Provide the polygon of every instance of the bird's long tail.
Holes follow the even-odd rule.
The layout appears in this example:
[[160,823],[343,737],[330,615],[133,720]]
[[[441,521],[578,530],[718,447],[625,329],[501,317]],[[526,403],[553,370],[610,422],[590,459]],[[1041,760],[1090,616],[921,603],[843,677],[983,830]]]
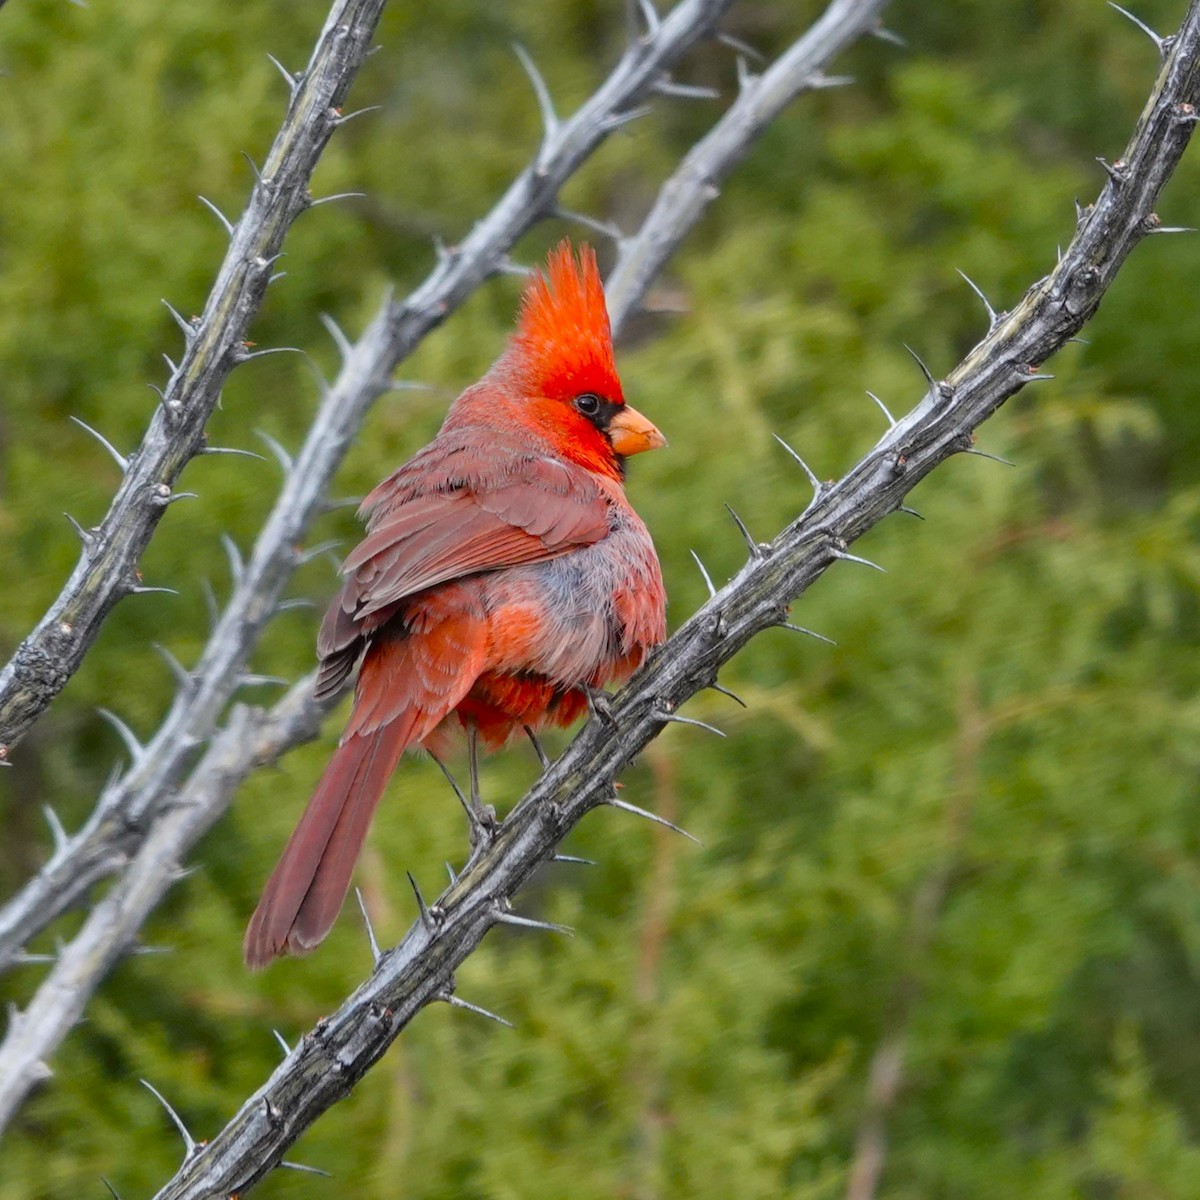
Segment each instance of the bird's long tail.
[[288,952],[301,953],[315,947],[329,932],[342,906],[372,816],[403,751],[412,739],[413,721],[402,718],[383,725],[371,732],[350,735],[335,752],[268,882],[245,934],[244,959],[251,968],[262,968],[275,957]]

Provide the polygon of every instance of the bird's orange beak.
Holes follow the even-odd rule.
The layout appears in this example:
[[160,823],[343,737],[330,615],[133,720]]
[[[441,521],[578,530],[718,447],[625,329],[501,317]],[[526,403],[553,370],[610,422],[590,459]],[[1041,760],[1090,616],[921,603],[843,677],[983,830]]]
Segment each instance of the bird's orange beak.
[[624,405],[610,421],[607,429],[614,451],[623,457],[667,446],[667,441],[658,428],[639,412],[628,405]]

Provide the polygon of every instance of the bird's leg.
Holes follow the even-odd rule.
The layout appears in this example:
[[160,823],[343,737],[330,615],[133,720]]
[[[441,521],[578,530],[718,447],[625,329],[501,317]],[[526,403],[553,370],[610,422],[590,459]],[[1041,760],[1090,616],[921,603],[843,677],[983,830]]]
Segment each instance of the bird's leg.
[[601,688],[586,684],[583,688],[591,716],[603,725],[611,729],[617,725],[609,694]]
[[550,760],[540,743],[533,729],[529,724],[523,726],[524,731],[529,739],[538,758],[543,772],[547,769],[550,763]]
[[470,803],[468,818],[471,826],[470,833],[472,850],[489,843],[494,835],[497,827],[496,815],[493,807],[482,802],[479,785],[479,775],[477,729],[473,724],[467,726],[468,755],[470,778]]
[[474,761],[472,765],[472,800],[469,800],[444,762],[431,750],[426,751],[442,772],[463,808],[468,821],[470,842],[473,852],[478,845],[488,841],[495,827],[495,812],[488,807],[482,816],[476,805],[477,793],[475,778]]

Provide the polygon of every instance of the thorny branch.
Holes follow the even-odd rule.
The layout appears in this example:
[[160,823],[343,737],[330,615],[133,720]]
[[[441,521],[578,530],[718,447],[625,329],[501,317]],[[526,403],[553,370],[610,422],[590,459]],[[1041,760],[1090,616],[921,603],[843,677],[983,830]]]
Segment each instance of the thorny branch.
[[614,800],[613,779],[672,718],[687,699],[715,681],[717,670],[757,633],[785,622],[789,605],[836,561],[850,559],[846,546],[894,511],[914,485],[950,456],[970,451],[974,430],[1008,398],[1042,375],[1038,368],[1090,319],[1132,247],[1161,228],[1154,205],[1191,137],[1200,99],[1200,0],[1194,0],[1176,37],[1165,42],[1163,67],[1127,150],[1113,169],[1096,203],[1080,210],[1076,235],[1050,275],[1034,284],[1011,313],[993,316],[986,337],[940,382],[927,373],[928,389],[918,406],[891,427],[869,453],[835,484],[815,483],[815,496],[803,513],[768,545],[749,541],[750,561],[690,619],[612,701],[612,724],[593,719],[502,823],[493,841],[413,926],[398,946],[380,956],[371,976],[337,1012],[317,1024],[217,1136],[201,1148],[190,1143],[180,1172],[160,1191],[158,1200],[221,1196],[243,1192],[276,1167],[287,1147],[332,1104],[345,1096],[424,1005],[453,998],[454,971],[494,925],[509,919],[511,899],[583,815]]
[[[340,375],[326,393],[304,447],[294,461],[285,461],[288,478],[248,561],[236,569],[235,590],[195,669],[181,674],[181,687],[170,712],[152,740],[144,747],[131,743],[134,761],[124,775],[105,788],[90,819],[74,837],[61,839],[43,870],[0,910],[0,970],[14,962],[31,937],[81,901],[96,883],[121,869],[146,835],[155,813],[166,803],[197,748],[211,733],[222,708],[244,678],[246,664],[300,555],[295,551],[321,508],[328,485],[372,403],[390,387],[393,370],[427,334],[500,267],[516,239],[537,220],[553,213],[557,192],[636,102],[646,95],[668,67],[710,31],[731,0],[684,0],[646,36],[632,43],[606,81],[570,119],[555,124],[534,159],[460,247],[445,253],[424,283],[405,301],[385,303],[356,346],[345,345]],[[3,1054],[0,1050],[0,1093],[4,1090]]]
[[185,465],[205,450],[205,427],[233,367],[264,352],[249,350],[245,338],[270,283],[283,239],[294,220],[314,202],[306,190],[319,157],[341,119],[340,107],[365,57],[385,0],[335,0],[305,72],[291,79],[292,93],[286,117],[262,167],[244,213],[235,225],[214,209],[229,234],[230,244],[201,316],[190,322],[171,310],[184,335],[185,351],[177,367],[170,359],[171,375],[141,444],[127,459],[96,434],[117,460],[124,477],[101,525],[87,530],[75,524],[82,543],[80,559],[58,598],[0,673],[0,758],[6,758],[14,745],[47,708],[80,665],[111,608],[125,596],[144,590],[137,575],[138,562],[167,507],[184,496],[174,486]]
[[[75,837],[58,836],[55,854],[34,879],[0,911],[0,968],[19,962],[27,940],[84,898],[95,883],[121,870],[138,872],[147,861],[158,861],[157,896],[163,895],[178,875],[180,859],[228,805],[236,781],[226,772],[219,787],[205,775],[227,760],[206,755],[196,767],[183,791],[205,810],[180,817],[175,791],[197,747],[210,737],[223,706],[246,677],[245,666],[295,564],[303,558],[295,550],[321,506],[325,490],[372,402],[389,387],[394,367],[483,280],[502,266],[512,243],[536,220],[553,212],[558,190],[639,99],[655,87],[668,67],[714,27],[731,0],[686,0],[634,42],[596,93],[567,121],[552,120],[535,159],[460,247],[443,255],[432,274],[406,302],[387,302],[358,343],[351,347],[335,329],[344,357],[338,379],[326,393],[304,447],[294,461],[282,454],[287,472],[284,488],[248,561],[232,554],[236,588],[197,666],[190,673],[179,668],[181,686],[174,705],[154,738],[142,747],[127,733],[133,760],[128,772],[106,787],[91,818]],[[124,881],[114,890],[115,902],[101,905],[56,962],[23,1014],[14,1014],[0,1050],[0,1129],[47,1070],[46,1060],[83,1011],[85,1003],[120,953],[126,952],[150,908],[120,902],[128,894]],[[308,680],[262,718],[269,729],[279,729],[281,716],[288,735],[267,758],[315,734],[324,710],[307,700]],[[241,756],[241,778],[265,758],[249,752]],[[159,834],[157,823],[165,818],[178,833]]]
[[720,192],[719,188],[762,131],[801,93],[850,81],[823,75],[823,68],[850,43],[878,27],[879,16],[889,0],[834,0],[815,24],[759,76],[751,74],[743,59],[739,64],[740,93],[709,133],[696,143],[661,189],[651,210],[636,235],[623,244],[619,262],[606,283],[609,310],[615,326],[622,325],[643,298],[649,285]]

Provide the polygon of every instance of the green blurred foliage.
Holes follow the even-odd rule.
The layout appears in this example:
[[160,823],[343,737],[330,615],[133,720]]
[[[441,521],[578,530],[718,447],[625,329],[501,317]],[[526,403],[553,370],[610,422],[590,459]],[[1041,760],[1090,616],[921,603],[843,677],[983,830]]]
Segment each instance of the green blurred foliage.
[[[862,546],[889,574],[837,568],[796,606],[795,619],[838,640],[835,649],[781,632],[764,636],[724,673],[750,710],[708,692],[690,710],[728,728],[727,743],[671,728],[625,781],[630,797],[684,821],[705,849],[610,813],[590,817],[569,844],[598,868],[554,867],[522,899],[526,909],[579,928],[573,941],[496,933],[460,973],[461,993],[515,1021],[512,1033],[443,1006],[422,1014],[362,1086],[300,1142],[294,1157],[334,1172],[333,1183],[280,1172],[261,1195],[404,1198],[833,1197],[844,1195],[872,1057],[889,1034],[905,1039],[905,1079],[889,1115],[886,1200],[1136,1200],[1200,1195],[1200,822],[1197,818],[1200,444],[1195,356],[1200,242],[1157,239],[1138,249],[1087,335],[981,433],[1016,469],[966,457],[947,464],[913,496],[927,522],[894,516]],[[670,451],[636,463],[629,491],[657,538],[677,624],[705,595],[689,549],[724,579],[744,553],[720,506],[732,502],[759,536],[774,532],[806,502],[806,486],[769,436],[781,433],[827,477],[845,470],[881,431],[867,387],[902,411],[921,391],[903,342],[943,371],[980,336],[984,317],[953,269],[964,269],[1003,307],[1048,268],[1102,178],[1093,157],[1118,155],[1157,68],[1152,46],[1099,0],[905,2],[889,13],[909,49],[868,41],[838,64],[858,85],[805,98],[770,130],[662,280],[657,299],[687,311],[644,319],[621,359],[627,390],[672,438]],[[0,649],[7,654],[54,596],[77,552],[64,512],[94,523],[117,482],[112,461],[66,418],[78,414],[123,449],[135,445],[178,337],[159,298],[188,314],[202,306],[224,239],[197,192],[235,214],[281,115],[285,92],[265,53],[300,65],[325,14],[320,0],[178,5],[21,0],[0,16],[0,575]],[[305,215],[287,241],[287,279],[272,289],[252,337],[306,350],[239,369],[210,427],[214,443],[253,447],[258,427],[295,446],[315,403],[310,367],[335,368],[320,312],[359,330],[392,280],[403,290],[431,266],[431,237],[460,238],[526,161],[537,141],[537,112],[509,44],[530,45],[566,112],[596,84],[622,44],[621,5],[455,2],[391,8],[352,102],[383,107],[336,135],[313,188],[369,195]],[[215,1131],[279,1059],[272,1028],[293,1039],[344,996],[369,967],[365,941],[351,912],[317,954],[250,977],[240,964],[240,935],[260,885],[337,734],[250,780],[144,935],[173,954],[128,959],[104,985],[0,1152],[0,1200],[100,1195],[102,1173],[127,1197],[147,1194],[174,1169],[180,1147],[142,1076],[168,1095],[199,1138]],[[278,484],[272,465],[207,458],[186,472],[200,500],[170,510],[143,564],[147,580],[182,592],[123,601],[76,678],[0,778],[2,892],[14,890],[47,853],[42,803],[78,824],[122,748],[94,711],[103,702],[147,734],[168,707],[172,684],[152,642],[191,662],[206,637],[203,579],[227,586],[220,531],[248,546]],[[398,392],[378,404],[337,486],[358,495],[430,437],[453,394],[487,367],[511,321],[517,282],[491,282],[400,370],[432,390]],[[399,771],[360,873],[381,937],[396,940],[413,917],[406,868],[432,893],[465,846],[460,814],[430,765],[412,759]],[[652,115],[614,139],[566,190],[569,204],[632,227],[672,163],[713,118],[716,106],[659,100]],[[819,5],[739,3],[729,28],[770,52],[787,44]],[[311,665],[314,616],[293,611],[271,629],[254,666],[293,678]],[[533,779],[532,756],[517,747],[486,764],[486,796],[505,805]],[[1162,214],[1168,224],[1196,224],[1200,171],[1193,157],[1171,185]],[[677,75],[732,92],[735,66],[727,49],[705,47]],[[1183,0],[1140,0],[1137,13],[1166,32],[1181,18]],[[326,560],[296,581],[319,604],[335,584]],[[351,511],[325,517],[313,537],[356,537]],[[518,248],[531,261],[566,228],[549,223]],[[23,1004],[41,972],[29,966],[3,985]]]

